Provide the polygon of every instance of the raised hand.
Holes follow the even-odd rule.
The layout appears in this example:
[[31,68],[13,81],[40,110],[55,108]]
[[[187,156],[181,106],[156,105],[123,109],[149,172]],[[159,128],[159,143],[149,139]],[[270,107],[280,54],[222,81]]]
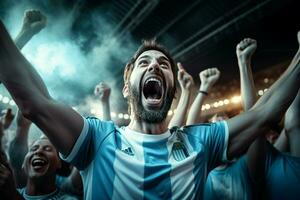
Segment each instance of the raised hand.
[[199,74],[200,79],[201,83],[200,87],[200,91],[203,91],[208,92],[211,88],[218,80],[220,77],[220,71],[216,68],[208,68],[208,69],[201,71]]
[[[12,193],[13,194],[15,194],[15,186],[12,174],[12,171],[9,166],[5,152],[3,150],[1,142],[0,140],[0,192],[2,196],[1,199],[11,199],[7,197],[13,197]],[[3,134],[3,130],[7,129],[11,124],[13,120],[14,116],[11,109],[10,108],[4,111],[5,114],[0,118],[0,139],[1,141]]]
[[181,63],[177,63],[178,71],[177,77],[179,84],[181,88],[181,92],[179,101],[177,107],[176,115],[175,116],[174,114],[169,123],[169,128],[176,126],[180,127],[181,126],[185,125],[185,118],[187,111],[189,103],[191,89],[194,83],[193,80],[192,76],[186,72]]
[[180,85],[182,91],[189,91],[193,85],[194,83],[192,76],[186,72],[181,63],[177,63],[178,69],[178,81]]
[[2,111],[3,116],[0,118],[1,122],[1,126],[3,130],[5,130],[9,128],[15,116],[12,112],[12,110],[13,109],[9,108],[6,110]]
[[42,14],[39,10],[27,10],[24,15],[22,29],[23,32],[34,35],[41,31],[46,26],[47,20],[46,16]]
[[95,96],[98,97],[99,97],[100,101],[108,101],[110,96],[111,89],[106,83],[102,82],[99,83],[99,84],[95,86],[94,93]]
[[257,47],[257,43],[256,40],[249,38],[247,38],[243,40],[236,46],[236,52],[238,59],[245,60],[249,60],[254,53]]

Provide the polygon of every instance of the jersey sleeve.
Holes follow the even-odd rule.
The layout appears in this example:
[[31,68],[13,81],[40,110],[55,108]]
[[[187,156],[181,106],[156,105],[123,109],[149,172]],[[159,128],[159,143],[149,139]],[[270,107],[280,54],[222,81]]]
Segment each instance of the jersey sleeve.
[[96,118],[84,118],[84,124],[83,128],[72,149],[69,155],[64,155],[60,154],[60,157],[67,162],[68,162],[75,166],[77,169],[82,170],[86,168],[91,162],[94,158],[97,151],[99,147],[108,134],[115,130],[115,125],[111,122],[102,121]]
[[216,168],[210,172],[206,182],[204,193],[204,199],[209,199],[207,200],[214,199],[253,199],[252,183],[249,177],[248,170],[245,157],[239,158],[236,162]]
[[189,142],[191,143],[194,148],[204,148],[205,156],[206,161],[208,164],[209,169],[213,169],[220,164],[227,161],[227,150],[229,134],[228,130],[227,121],[219,121],[221,122],[203,124],[195,125],[187,127],[188,131]]

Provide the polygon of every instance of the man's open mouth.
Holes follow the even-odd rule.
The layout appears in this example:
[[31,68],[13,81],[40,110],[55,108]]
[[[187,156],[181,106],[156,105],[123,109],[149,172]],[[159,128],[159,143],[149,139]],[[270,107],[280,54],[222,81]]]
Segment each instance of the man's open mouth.
[[156,77],[150,77],[144,82],[143,89],[143,94],[146,101],[146,103],[150,104],[151,105],[156,105],[161,103],[163,95],[164,90],[163,89],[163,85],[162,80]]
[[41,169],[42,168],[46,166],[47,164],[48,166],[48,161],[46,159],[42,158],[34,158],[33,160],[32,158],[31,164],[35,170]]

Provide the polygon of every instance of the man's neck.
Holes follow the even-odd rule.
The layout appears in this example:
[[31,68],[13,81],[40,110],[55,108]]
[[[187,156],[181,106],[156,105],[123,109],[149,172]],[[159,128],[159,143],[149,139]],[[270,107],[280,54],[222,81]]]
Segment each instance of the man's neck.
[[52,177],[46,178],[42,177],[44,178],[33,178],[35,179],[28,178],[26,186],[26,194],[32,196],[46,195],[51,193],[55,191],[57,189],[55,183],[55,176],[54,178]]
[[167,131],[168,129],[168,125],[165,119],[164,121],[163,121],[159,123],[149,123],[142,121],[136,120],[134,117],[130,122],[128,126],[130,129],[141,133],[148,134],[161,134]]

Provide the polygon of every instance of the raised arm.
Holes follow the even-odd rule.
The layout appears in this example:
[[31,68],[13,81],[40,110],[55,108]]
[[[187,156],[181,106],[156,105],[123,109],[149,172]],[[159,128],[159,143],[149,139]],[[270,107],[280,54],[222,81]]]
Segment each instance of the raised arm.
[[[18,193],[15,186],[13,175],[13,173],[9,165],[8,160],[5,153],[1,141],[0,144],[0,189],[1,199],[8,199],[6,200],[13,199],[23,199]],[[11,109],[8,109],[5,114],[5,115],[0,118],[0,136],[3,136],[3,132],[5,129],[9,128],[14,117],[13,113],[12,115]]]
[[44,28],[45,28],[47,19],[46,18],[39,10],[27,10],[24,15],[22,27],[20,31],[15,39],[15,43],[18,48],[21,49],[22,49],[31,38],[38,33]]
[[201,121],[201,111],[202,105],[206,96],[208,95],[208,93],[214,84],[216,83],[220,76],[220,71],[216,68],[209,68],[199,73],[200,80],[201,82],[200,87],[198,91],[198,93],[191,106],[190,109],[187,120],[187,125],[190,125],[198,123],[202,122]]
[[[294,99],[298,91],[300,82],[299,75],[300,77],[300,66],[299,62],[300,54],[300,50],[299,48],[293,60],[293,61],[284,73],[256,103],[250,110],[227,121],[229,130],[229,141],[227,155],[229,159],[239,156],[245,152],[249,146],[259,135],[263,134],[263,130],[268,127],[270,127],[280,121],[284,114],[287,109]],[[300,41],[300,33],[298,33],[298,41]]]
[[28,135],[31,124],[31,121],[27,120],[22,114],[19,110],[17,116],[17,126],[16,135],[9,145],[9,154],[11,166],[14,172],[16,183],[17,188],[24,186],[26,183],[26,177],[23,172],[22,167],[23,162],[24,158],[28,151]]
[[2,144],[2,139],[4,135],[5,130],[7,130],[10,126],[11,125],[13,120],[15,116],[13,113],[11,108],[7,108],[9,109],[3,110],[2,114],[3,114],[0,118],[0,148],[3,149],[3,154],[2,156],[6,157],[6,154],[4,150],[4,146],[3,145],[5,144]]
[[[293,133],[297,132],[295,131],[290,132],[293,128],[290,128],[297,124],[298,122],[293,119],[297,119],[293,117],[300,117],[299,116],[299,115],[297,116],[295,110],[299,109],[295,106],[299,100],[299,94],[298,93],[297,98],[298,100],[294,100],[293,104],[291,106],[288,110],[285,116],[284,124],[284,128],[281,132],[279,136],[274,145],[274,147],[278,150],[282,152],[285,152],[290,151],[291,145],[289,141],[289,137],[287,137],[287,129],[288,131],[289,129],[289,133]],[[299,57],[299,55],[297,56],[295,56],[291,62],[291,65],[296,63],[298,61]],[[299,31],[298,33],[298,41],[300,44],[299,37],[300,39]]]
[[83,126],[83,118],[76,112],[69,107],[53,100],[49,94],[45,85],[41,78],[32,66],[24,57],[17,48],[3,25],[2,21],[0,21],[0,79],[11,95],[25,117],[29,119],[39,127],[44,132],[59,151],[66,155],[69,153],[82,130]]
[[101,82],[95,87],[94,91],[94,95],[98,98],[99,98],[102,108],[102,114],[103,120],[109,121],[111,120],[110,109],[110,103],[109,96],[110,98],[111,89],[106,83],[102,82]]
[[[240,73],[241,89],[241,94],[243,106],[245,111],[249,110],[255,103],[257,98],[256,94],[256,90],[252,74],[251,65],[251,59],[257,47],[257,44],[255,40],[248,38],[246,38],[239,43],[236,48],[236,52],[237,56],[239,69]],[[263,153],[265,149],[265,139],[262,133],[251,145],[248,150],[246,155],[246,159],[250,175],[255,180],[259,180],[262,176],[263,171],[264,173],[264,158],[265,154]]]
[[180,97],[176,110],[176,112],[171,119],[169,123],[169,128],[171,128],[175,126],[179,126],[178,127],[185,125],[185,119],[189,104],[190,95],[193,84],[194,84],[192,76],[186,72],[181,63],[177,63],[178,69],[178,81],[181,89],[181,93]]
[[246,112],[248,110],[255,104],[256,100],[256,91],[253,78],[251,66],[251,58],[255,51],[257,47],[257,44],[255,40],[248,38],[246,38],[239,43],[236,48],[236,52],[237,56],[240,75],[241,94],[243,107]]
[[[24,186],[26,179],[22,169],[22,164],[25,156],[28,150],[28,134],[31,122],[24,117],[20,111],[18,111],[17,118],[17,129],[15,138],[11,142],[9,146],[9,151],[10,163],[13,170],[17,188]],[[22,27],[15,40],[15,43],[18,48],[21,49],[29,42],[31,38],[42,30],[46,25],[46,18],[40,11],[36,10],[27,10],[24,15]]]
[[300,114],[300,92],[299,90],[297,96],[295,99],[292,104],[289,108],[285,115],[284,128],[289,142],[290,152],[291,155],[299,158],[300,156],[300,147],[299,149],[300,143],[300,120],[299,122]]

